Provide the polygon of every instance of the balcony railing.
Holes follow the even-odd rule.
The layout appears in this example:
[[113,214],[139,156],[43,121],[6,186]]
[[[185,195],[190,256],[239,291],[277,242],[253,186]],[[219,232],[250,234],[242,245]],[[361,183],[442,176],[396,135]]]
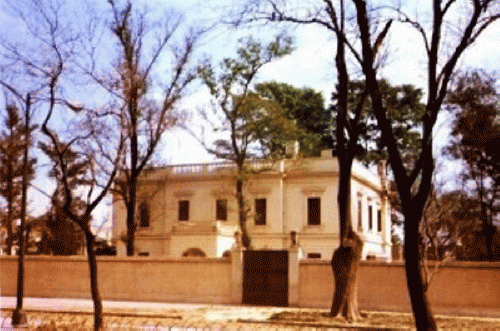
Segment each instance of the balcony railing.
[[[208,174],[230,174],[235,171],[236,167],[233,162],[219,162],[217,163],[191,164],[187,164],[167,166],[163,167],[170,173],[176,175],[185,175]],[[270,170],[276,170],[276,163],[271,161],[261,160],[256,160],[254,161],[247,161],[245,164],[246,169],[253,172],[258,172]]]

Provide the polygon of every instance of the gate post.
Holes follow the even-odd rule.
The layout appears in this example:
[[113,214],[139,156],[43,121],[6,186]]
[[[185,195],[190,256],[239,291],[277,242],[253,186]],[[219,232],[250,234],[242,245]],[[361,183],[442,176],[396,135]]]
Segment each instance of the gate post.
[[241,234],[237,231],[235,234],[235,243],[231,251],[231,267],[232,271],[231,288],[231,302],[239,304],[242,303],[243,297],[243,252],[244,248],[241,243]]
[[300,297],[299,296],[299,276],[300,276],[299,272],[300,262],[302,250],[298,242],[298,235],[296,231],[291,231],[291,246],[288,251],[289,257],[288,261],[289,265],[289,278],[288,290],[289,306],[298,306]]

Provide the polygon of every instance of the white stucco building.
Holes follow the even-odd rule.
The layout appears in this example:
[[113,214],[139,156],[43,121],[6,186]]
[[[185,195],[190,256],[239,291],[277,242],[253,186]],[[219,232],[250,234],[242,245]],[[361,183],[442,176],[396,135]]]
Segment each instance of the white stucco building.
[[[167,166],[146,171],[139,184],[138,205],[138,228],[136,236],[136,249],[139,254],[158,256],[181,256],[189,251],[201,251],[208,257],[221,257],[234,243],[234,234],[238,229],[234,168],[231,163],[212,163],[206,164]],[[339,232],[337,202],[338,164],[330,151],[324,151],[321,157],[302,159],[286,159],[272,163],[263,161],[248,164],[257,172],[249,176],[245,189],[245,198],[249,209],[247,226],[254,249],[284,249],[291,246],[290,231],[297,231],[304,258],[330,259],[333,251],[339,245]],[[390,220],[385,187],[385,175],[374,174],[359,163],[354,162],[351,182],[351,210],[354,227],[364,240],[363,259],[372,256],[382,259],[391,259]],[[115,199],[113,203],[113,238],[120,238],[126,234],[126,213],[122,201]],[[121,240],[117,240],[118,255],[125,255],[125,245]]]

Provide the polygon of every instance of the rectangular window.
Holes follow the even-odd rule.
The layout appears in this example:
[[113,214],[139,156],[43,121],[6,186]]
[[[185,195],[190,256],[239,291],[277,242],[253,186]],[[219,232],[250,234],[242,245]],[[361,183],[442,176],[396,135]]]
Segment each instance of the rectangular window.
[[146,202],[142,202],[139,206],[138,210],[139,214],[139,227],[144,228],[146,228],[150,226],[150,213],[148,204]]
[[308,253],[307,256],[309,258],[320,259],[321,257],[321,253]]
[[361,230],[362,228],[362,201],[360,200],[358,200],[358,208],[357,212],[358,224],[358,230]]
[[178,203],[178,220],[181,221],[188,221],[189,219],[189,200],[180,200]]
[[378,209],[377,212],[377,228],[378,232],[382,232],[382,218],[381,209]]
[[373,206],[371,205],[369,205],[368,210],[368,221],[369,225],[368,223],[369,229],[370,231],[373,230]]
[[307,218],[308,225],[320,225],[321,223],[321,202],[320,198],[308,198],[307,202],[308,214],[308,220]]
[[217,199],[216,202],[216,220],[226,221],[227,219],[227,199]]
[[266,199],[260,198],[262,199],[255,199],[255,215],[256,213],[255,221],[255,225],[265,225],[266,223],[266,214],[267,212]]

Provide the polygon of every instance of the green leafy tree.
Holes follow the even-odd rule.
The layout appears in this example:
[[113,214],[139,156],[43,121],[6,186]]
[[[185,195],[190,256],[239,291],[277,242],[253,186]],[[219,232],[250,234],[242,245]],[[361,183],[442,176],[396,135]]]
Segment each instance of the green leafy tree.
[[[379,83],[382,101],[387,108],[387,115],[393,122],[394,135],[398,141],[398,148],[401,153],[404,163],[408,166],[413,165],[421,148],[421,134],[420,130],[422,123],[421,119],[425,111],[425,106],[422,100],[423,94],[422,90],[412,85],[407,84],[396,86],[391,85],[387,80],[381,79]],[[372,104],[370,96],[366,91],[365,81],[353,81],[348,84],[348,95],[347,100],[349,117],[354,120],[358,105],[362,105],[359,121],[359,139],[355,151],[356,157],[366,164],[380,163],[380,161],[384,161],[382,166],[387,165],[388,153],[377,125],[376,119],[372,109]],[[402,226],[401,204],[396,191],[396,186],[394,182],[390,182],[388,188],[388,200],[391,205],[391,217],[393,225]],[[336,113],[338,105],[338,96],[335,91],[332,100],[331,112]],[[332,126],[335,133],[337,129],[337,120],[334,116]],[[336,137],[334,136],[334,143],[336,146]]]
[[[340,245],[333,253],[331,263],[335,282],[332,305],[330,312],[330,316],[340,316],[350,321],[355,321],[361,318],[357,300],[357,272],[363,248],[363,240],[356,232],[353,226],[351,214],[351,171],[362,127],[361,117],[362,111],[368,92],[364,93],[358,104],[350,109],[348,104],[350,74],[346,60],[352,55],[359,60],[361,56],[354,46],[359,42],[349,39],[346,32],[350,29],[347,27],[349,14],[343,1],[335,2],[328,0],[322,1],[307,8],[300,6],[296,7],[289,1],[272,1],[247,1],[242,10],[237,13],[233,24],[238,25],[259,20],[270,22],[284,22],[307,25],[312,24],[320,26],[335,39],[336,46],[335,65],[337,73],[337,92],[335,98],[336,106],[335,113],[336,127],[333,133],[335,141],[334,145],[339,166],[339,179],[337,201],[339,213],[339,223]],[[391,20],[384,25],[376,28],[378,35],[376,41],[371,45],[373,52],[377,54],[391,26]],[[324,142],[328,144],[332,142],[328,134]]]
[[[11,250],[17,231],[14,225],[14,220],[19,220],[21,211],[21,204],[24,152],[27,147],[27,134],[26,126],[20,115],[17,107],[13,104],[8,104],[3,113],[4,124],[0,132],[0,196],[6,201],[7,209],[3,214],[1,226],[6,228],[6,246],[7,254],[11,254]],[[32,179],[34,175],[34,166],[36,162],[36,158],[30,158],[28,165],[28,180]],[[28,130],[32,131],[35,127],[33,126]]]
[[[278,102],[263,97],[250,89],[255,77],[263,65],[288,54],[292,51],[292,39],[286,36],[278,36],[266,46],[251,38],[240,40],[240,45],[237,50],[238,58],[225,58],[220,64],[220,70],[216,70],[207,59],[198,69],[199,76],[204,84],[208,89],[214,101],[213,114],[218,120],[213,121],[213,130],[227,136],[215,141],[213,147],[204,144],[207,150],[219,158],[231,161],[236,167],[236,196],[238,212],[238,221],[242,234],[242,242],[245,247],[250,247],[250,238],[246,227],[247,211],[244,195],[244,187],[248,174],[251,170],[248,166],[248,160],[271,156],[277,150],[276,146],[284,144],[293,134],[294,130],[294,124],[288,120],[283,109]],[[205,110],[201,114],[207,119],[211,119]]]
[[[299,130],[301,134],[294,139],[300,143],[300,154],[304,156],[319,156],[322,149],[332,149],[331,124],[331,115],[330,110],[325,108],[325,104],[324,99],[321,93],[306,87],[298,88],[285,83],[271,82],[263,82],[255,85],[255,92],[262,98],[276,101],[282,108],[287,119],[293,121]],[[276,144],[272,147],[282,154],[286,153],[286,144]]]
[[480,202],[481,233],[484,238],[487,249],[487,260],[493,261],[494,257],[492,246],[494,234],[498,231],[492,222],[498,214],[500,187],[500,152],[498,148],[500,143],[499,98],[495,86],[496,80],[476,70],[462,75],[457,80],[448,96],[448,103],[455,115],[452,131],[452,143],[448,149],[449,155],[456,159],[463,160],[465,166],[461,176],[465,185],[472,188],[473,196]]
[[[425,106],[422,101],[423,93],[421,89],[409,84],[394,86],[387,81],[382,79],[379,84],[382,101],[387,110],[387,116],[392,120],[393,124],[394,135],[398,141],[398,147],[406,164],[411,164],[415,161],[415,157],[421,148],[421,133],[419,130],[422,124],[421,118],[425,111]],[[366,92],[366,85],[364,81],[353,81],[348,83],[348,107],[351,119],[353,119],[356,107],[364,99],[360,120],[359,139],[356,153],[358,158],[362,160],[366,163],[371,163],[389,159],[388,158],[387,150],[377,126],[375,116],[372,110],[372,104],[370,96]],[[332,110],[335,113],[337,105],[337,96],[334,92]],[[332,127],[336,131],[336,120],[334,116]]]

